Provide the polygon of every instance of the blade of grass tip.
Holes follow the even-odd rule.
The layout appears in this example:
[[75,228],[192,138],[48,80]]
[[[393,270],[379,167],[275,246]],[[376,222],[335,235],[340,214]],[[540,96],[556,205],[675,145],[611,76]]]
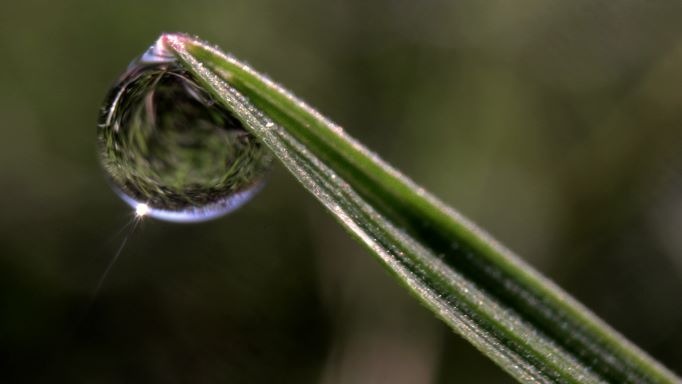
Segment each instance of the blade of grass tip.
[[204,84],[209,92],[235,114],[251,132],[264,142],[301,183],[362,243],[373,253],[426,305],[454,329],[516,378],[524,382],[606,382],[667,383],[680,382],[677,377],[613,330],[558,287],[535,271],[477,227],[409,180],[344,133],[342,129],[275,83],[234,58],[199,40],[185,35],[168,34],[162,36],[163,41],[177,56],[180,62]]

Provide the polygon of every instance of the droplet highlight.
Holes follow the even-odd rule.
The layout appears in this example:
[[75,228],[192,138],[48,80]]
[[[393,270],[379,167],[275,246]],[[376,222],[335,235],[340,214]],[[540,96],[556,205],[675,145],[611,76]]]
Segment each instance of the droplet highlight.
[[102,108],[98,128],[98,149],[101,162],[115,190],[140,216],[149,216],[168,221],[187,222],[205,221],[227,214],[247,202],[261,187],[272,160],[270,152],[252,135],[246,131],[240,121],[214,100],[198,83],[189,72],[182,68],[160,40],[147,51],[132,62],[109,93]]

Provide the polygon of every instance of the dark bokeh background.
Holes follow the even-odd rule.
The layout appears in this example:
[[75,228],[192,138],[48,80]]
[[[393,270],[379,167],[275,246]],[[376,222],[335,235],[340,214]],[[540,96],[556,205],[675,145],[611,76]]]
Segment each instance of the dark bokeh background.
[[111,192],[100,169],[94,148],[97,113],[108,87],[128,63],[164,31],[190,32],[221,46],[292,89],[408,175],[484,227],[674,371],[682,371],[682,107],[682,2],[676,0],[564,1],[517,0],[339,1],[41,1],[3,2],[0,14],[0,313],[0,382],[176,383],[249,382],[386,383],[512,382],[505,374],[421,307],[279,167],[273,170],[268,186],[249,205],[221,220],[195,225],[179,225],[147,220],[136,230],[96,299],[92,295],[105,267],[122,241],[132,211]]

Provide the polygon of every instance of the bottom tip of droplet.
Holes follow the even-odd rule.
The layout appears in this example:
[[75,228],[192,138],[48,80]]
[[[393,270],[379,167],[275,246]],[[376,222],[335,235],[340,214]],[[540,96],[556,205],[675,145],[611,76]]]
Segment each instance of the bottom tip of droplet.
[[170,210],[155,208],[148,203],[137,200],[128,195],[118,188],[114,187],[119,196],[134,209],[135,218],[141,219],[149,217],[165,221],[180,223],[194,223],[208,221],[225,215],[235,210],[243,205],[253,197],[262,187],[264,183],[261,181],[242,191],[233,194],[219,201],[204,206],[188,207],[181,210]]

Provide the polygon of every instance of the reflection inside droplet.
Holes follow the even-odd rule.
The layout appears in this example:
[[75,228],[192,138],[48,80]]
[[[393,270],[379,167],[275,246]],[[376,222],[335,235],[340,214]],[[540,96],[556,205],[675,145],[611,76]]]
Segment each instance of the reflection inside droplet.
[[202,221],[221,216],[237,208],[250,199],[263,183],[263,177],[271,162],[270,152],[255,139],[229,111],[219,105],[199,85],[187,71],[182,68],[159,40],[144,54],[132,63],[110,92],[102,108],[98,133],[98,145],[101,161],[119,195],[134,208],[138,216],[149,216],[171,221]]

